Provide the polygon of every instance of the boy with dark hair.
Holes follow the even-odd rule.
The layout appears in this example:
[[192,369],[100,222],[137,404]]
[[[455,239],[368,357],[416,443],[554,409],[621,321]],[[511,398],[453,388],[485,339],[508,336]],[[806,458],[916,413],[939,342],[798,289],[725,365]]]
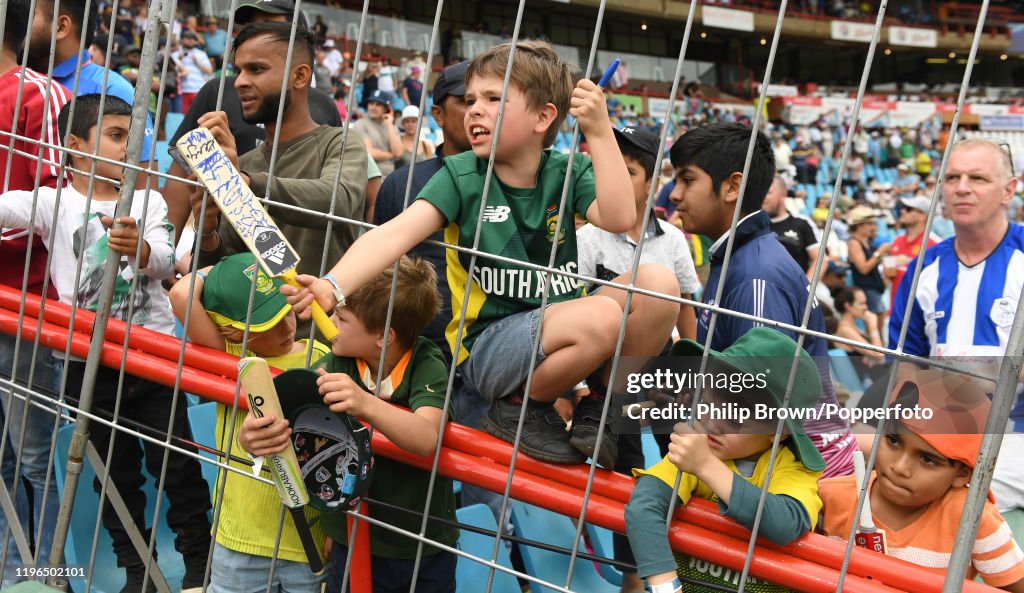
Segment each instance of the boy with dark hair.
[[[296,340],[296,316],[279,290],[283,280],[266,276],[250,252],[225,257],[216,265],[197,271],[193,293],[189,294],[190,277],[186,275],[171,289],[170,298],[175,313],[184,325],[188,302],[192,301],[192,317],[187,327],[192,342],[240,356],[257,356],[265,358],[269,366],[281,369],[305,368],[307,353],[314,364],[331,349],[318,341]],[[277,517],[281,506],[277,489],[271,485],[252,481],[245,474],[250,469],[234,460],[228,464],[242,471],[227,471],[212,561],[209,590],[214,593],[245,592],[266,588],[268,574],[276,559],[273,588],[298,593],[319,593],[323,581],[309,570],[308,561],[293,522],[286,518],[279,539],[277,521],[253,521],[253,517]],[[237,437],[247,413],[238,409],[234,419],[234,433],[229,433],[232,406],[217,404],[216,428],[218,449],[238,452],[242,447]],[[308,505],[305,512],[310,522],[311,534],[320,550],[326,537],[318,521],[319,514]],[[245,352],[241,348],[253,281],[256,285]]]
[[[577,230],[580,274],[602,280],[611,280],[621,275],[628,277],[637,247],[643,236],[642,264],[656,264],[672,270],[679,284],[681,298],[689,299],[700,288],[685,236],[681,230],[651,214],[646,229],[642,228],[655,168],[655,160],[660,139],[656,134],[641,128],[624,127],[613,130],[630,178],[636,210],[636,221],[628,231],[621,233],[611,233],[588,224]],[[619,457],[613,470],[628,475],[633,468],[645,464],[639,433],[624,433],[618,435],[617,445]],[[681,305],[675,326],[681,338],[692,339],[696,338],[696,322],[693,306]],[[615,558],[628,563],[634,563],[627,539],[620,534],[614,534]],[[621,590],[626,593],[642,589],[642,584],[635,571],[624,571]],[[595,283],[587,283],[587,291],[600,293],[604,287]],[[556,408],[569,407],[571,399],[556,402]]]
[[[572,214],[584,215],[592,224],[615,233],[628,230],[636,217],[628,174],[614,140],[601,88],[583,78],[573,90],[571,70],[546,42],[533,41],[517,43],[500,136],[494,155],[494,177],[488,197],[482,194],[511,47],[508,43],[494,47],[474,58],[466,74],[466,131],[473,151],[445,158],[444,169],[431,179],[404,213],[361,237],[323,280],[299,276],[324,306],[334,306],[413,246],[443,226],[446,242],[472,248],[482,214],[479,247],[484,253],[471,268],[471,255],[449,249],[447,256],[453,315],[446,334],[465,383],[492,403],[482,422],[486,431],[507,441],[514,442],[522,404],[528,405],[519,447],[532,457],[555,463],[578,463],[594,453],[610,365],[601,365],[612,356],[626,296],[623,291],[609,290],[585,299],[577,280],[556,273],[549,279],[549,307],[539,321],[546,274],[487,257],[491,254],[547,266],[553,242],[558,246],[554,268],[572,274],[578,269]],[[678,312],[678,304],[636,294],[632,304],[622,355],[652,355],[662,350]],[[548,150],[563,119],[571,111],[589,140],[592,161],[580,155],[570,164],[565,156]],[[571,435],[551,403],[590,374],[593,394],[576,409]],[[678,284],[668,269],[646,265],[640,269],[635,285],[663,294],[679,294]],[[616,457],[614,436],[606,429],[598,462],[612,468]],[[568,168],[572,170],[562,228],[555,237],[562,188]],[[524,393],[535,337],[542,333],[531,392]],[[467,282],[471,287],[464,332],[458,332]],[[305,310],[312,296],[303,291],[289,300]]]
[[[46,85],[46,75],[19,65],[20,50],[31,16],[29,0],[9,0],[6,4],[5,23],[0,51],[0,130],[14,135],[0,139],[0,191],[21,190],[30,191],[37,187],[56,187],[59,177],[60,150],[48,147],[59,145],[57,115],[70,97],[68,91],[58,84]],[[49,551],[59,503],[49,457],[54,415],[40,407],[46,400],[36,396],[31,403],[9,397],[10,390],[0,388],[0,401],[10,430],[2,457],[2,478],[17,506],[25,535],[31,539],[29,525],[42,533],[34,547],[44,560]],[[46,276],[47,247],[36,235],[22,228],[4,228],[0,237],[0,284],[36,295],[42,294]],[[60,371],[48,349],[41,345],[35,357],[31,341],[9,335],[0,333],[0,374],[26,386],[31,375],[34,383],[28,386],[37,392],[59,384]],[[7,547],[7,561],[10,566],[33,563],[31,559],[23,559],[12,544]],[[0,513],[0,533],[7,533],[7,513]],[[22,484],[26,482],[31,486],[31,511]],[[16,458],[21,460],[20,475],[15,476]],[[48,286],[49,296],[57,296],[52,284]],[[10,579],[0,583],[0,588],[14,581]]]
[[[768,489],[758,535],[783,546],[813,529],[821,507],[817,482],[826,463],[805,432],[800,419],[787,419],[771,474],[768,466],[776,426],[774,422],[754,419],[737,422],[738,412],[730,418],[712,419],[696,429],[679,423],[665,459],[645,470],[633,470],[639,479],[625,510],[627,533],[637,560],[638,574],[646,580],[652,593],[678,593],[682,590],[677,572],[706,580],[716,574],[714,569],[694,575],[685,558],[677,563],[669,546],[666,518],[673,493],[684,506],[694,496],[717,502],[719,512],[752,530],[762,488]],[[796,348],[796,342],[774,329],[757,326],[722,352],[708,350],[708,372],[764,378],[765,388],[744,390],[737,394],[705,388],[701,401],[714,406],[735,405],[751,413],[760,404],[774,410],[781,409]],[[806,352],[800,349],[788,409],[798,410],[815,407],[822,390],[815,363]],[[691,357],[697,362],[705,350],[699,343],[684,339],[673,346],[672,355]],[[672,491],[678,472],[682,472],[678,490]],[[717,584],[728,584],[728,577]]]
[[[50,188],[39,188],[33,230],[48,243],[53,235],[50,275],[61,302],[94,311],[98,308],[105,263],[111,251],[121,254],[121,264],[110,307],[110,317],[172,335],[175,322],[159,281],[174,269],[173,228],[166,220],[166,207],[159,192],[136,190],[130,215],[113,219],[123,167],[115,163],[124,162],[132,106],[113,96],[85,95],[76,100],[74,120],[69,120],[70,104],[62,109],[59,118],[61,136],[68,138],[67,148],[98,155],[93,178],[77,172],[60,193]],[[186,562],[183,588],[202,587],[210,541],[208,488],[196,459],[173,451],[168,457],[165,488],[170,503],[167,513],[168,524],[177,535],[175,546]],[[101,365],[96,378],[94,412],[111,418],[124,383],[119,415],[145,426],[151,434],[165,439],[167,429],[175,436],[191,440],[184,400],[174,407],[172,389]],[[108,451],[111,439],[116,439],[108,474],[125,502],[133,521],[148,539],[141,471],[143,452],[137,438],[116,432],[104,423],[92,423],[89,434],[90,441],[102,455]],[[103,523],[111,535],[118,565],[127,569],[127,583],[123,591],[141,591],[147,562],[135,549],[119,517],[108,502],[102,509]],[[0,226],[25,227],[33,214],[33,191],[16,191],[0,195]],[[86,362],[73,358],[67,361],[67,394],[76,400],[82,387]],[[160,477],[164,448],[144,441],[146,468],[153,477]],[[89,171],[93,164],[93,156],[67,155],[75,171]],[[78,285],[74,285],[79,257],[83,263]],[[176,409],[172,426],[168,429],[172,406]],[[145,220],[145,229],[139,229],[135,220]],[[93,485],[98,493],[101,485],[97,478]],[[102,125],[95,124],[102,113]]]
[[[964,507],[991,405],[985,393],[972,379],[940,370],[923,370],[910,363],[901,363],[891,405],[932,411],[927,418],[921,413],[888,422],[877,453],[875,470],[870,474],[868,490],[874,524],[886,533],[887,555],[930,568],[942,570],[948,567],[959,523],[963,519]],[[990,491],[981,515],[967,578],[972,579],[979,575],[989,585],[1016,592],[1024,591],[1024,555],[996,506]],[[859,486],[852,475],[820,481],[820,493],[823,503],[821,527],[824,534],[837,539],[847,538],[855,519]]]
[[[318,382],[323,400],[333,412],[357,416],[406,451],[423,456],[433,455],[439,442],[448,371],[438,346],[418,335],[438,312],[439,304],[434,267],[428,262],[403,256],[399,259],[391,326],[386,334],[385,330],[394,269],[389,267],[348,297],[344,306],[337,307],[333,318],[341,336],[333,342],[331,354],[323,359]],[[430,473],[378,455],[368,497],[409,511],[371,507],[371,514],[391,526],[419,534],[431,477]],[[418,543],[386,527],[370,524],[371,575],[374,593],[410,591]],[[260,419],[246,417],[239,435],[240,444],[253,455],[276,453],[291,445],[288,421],[270,416]],[[415,589],[429,593],[455,593],[456,555],[425,544]],[[322,530],[333,540],[331,571],[327,583],[327,593],[340,593],[348,554],[346,514],[332,512],[321,517]],[[451,479],[437,475],[431,495],[430,516],[454,521],[456,513]],[[446,546],[454,546],[459,538],[456,528],[434,522],[427,524],[426,537]],[[380,367],[381,353],[386,347],[384,364]],[[373,395],[381,376],[378,396]]]
[[[670,197],[680,213],[686,232],[704,234],[715,241],[710,249],[711,271],[702,293],[703,303],[796,326],[801,326],[809,292],[809,284],[806,274],[787,252],[771,229],[769,216],[761,208],[775,174],[774,156],[768,139],[760,131],[756,134],[743,203],[738,203],[744,163],[751,137],[751,128],[734,122],[694,128],[679,138],[671,148],[671,161],[676,170],[677,183]],[[853,473],[852,456],[855,444],[846,419],[824,413],[824,407],[837,402],[829,371],[827,340],[807,334],[802,347],[813,357],[819,371],[824,391],[819,403],[820,419],[809,421],[805,427],[826,461],[825,477]],[[710,346],[716,349],[724,349],[761,323],[721,312],[717,319]],[[706,343],[712,312],[705,308],[697,319],[697,342]],[[807,328],[825,333],[824,319],[818,303],[814,299]],[[731,232],[735,234],[727,275],[723,276],[725,249]],[[720,283],[724,283],[721,302],[715,302]],[[731,224],[737,208],[741,212],[734,230]],[[780,330],[796,340],[795,332]]]

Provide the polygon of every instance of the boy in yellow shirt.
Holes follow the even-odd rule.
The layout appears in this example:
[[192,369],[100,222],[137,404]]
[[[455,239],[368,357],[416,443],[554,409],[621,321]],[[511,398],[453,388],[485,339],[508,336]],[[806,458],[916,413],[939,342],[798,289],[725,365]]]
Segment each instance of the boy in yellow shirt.
[[[708,373],[727,373],[731,380],[749,375],[765,387],[726,393],[724,398],[713,389],[705,389],[703,399],[707,404],[721,406],[730,401],[739,403],[729,417],[703,423],[705,429],[700,434],[682,424],[672,436],[667,457],[647,470],[633,470],[639,479],[625,511],[627,531],[640,576],[646,579],[652,593],[678,593],[682,587],[676,573],[688,573],[693,565],[684,559],[678,563],[669,546],[666,520],[677,472],[683,472],[676,494],[683,506],[694,496],[717,502],[720,513],[751,529],[762,488],[768,480],[768,465],[776,423],[755,418],[738,422],[740,409],[752,411],[764,403],[769,411],[781,409],[796,343],[778,330],[756,326],[723,352],[709,351]],[[788,419],[772,473],[758,535],[783,546],[813,529],[821,505],[816,486],[825,464],[819,452],[804,432],[800,420]],[[821,379],[812,358],[801,348],[788,410],[813,410],[822,392]],[[691,340],[681,340],[671,349],[674,356],[699,357],[705,349]],[[694,575],[704,581],[711,580],[711,573]],[[734,586],[728,575],[720,584]]]
[[[192,299],[192,317],[187,329],[192,342],[240,356],[258,356],[266,359],[269,365],[280,369],[305,368],[307,354],[311,351],[311,364],[330,351],[328,347],[316,341],[295,340],[296,318],[279,289],[283,281],[265,276],[251,252],[224,257],[218,264],[197,271],[194,292],[189,294],[190,277],[186,276],[172,288],[170,296],[173,310],[183,324],[188,303]],[[319,593],[323,577],[315,577],[311,571],[293,522],[285,518],[279,547],[275,548],[278,524],[273,520],[254,521],[253,517],[280,517],[281,502],[275,486],[255,481],[238,472],[227,471],[212,563],[209,591],[216,593],[252,591],[265,588],[273,557],[277,557],[273,588],[296,592]],[[231,406],[217,404],[217,448],[226,451],[230,435],[232,451],[239,455],[243,450],[238,440],[238,433],[247,414],[239,409],[234,417],[234,433],[229,435]],[[325,536],[318,522],[312,521],[319,513],[308,506],[305,511],[313,537],[319,549],[323,549]],[[242,344],[250,292],[254,275],[256,283],[247,347],[243,355]],[[229,465],[247,473],[252,469],[240,463],[229,461]]]

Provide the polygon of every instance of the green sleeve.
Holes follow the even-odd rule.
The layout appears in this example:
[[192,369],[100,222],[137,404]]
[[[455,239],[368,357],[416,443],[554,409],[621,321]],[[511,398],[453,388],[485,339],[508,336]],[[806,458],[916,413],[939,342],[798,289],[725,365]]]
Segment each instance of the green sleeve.
[[367,179],[370,180],[382,177],[382,173],[378,165],[373,157],[368,154],[367,157]]
[[461,209],[460,193],[456,178],[448,167],[442,167],[438,172],[434,174],[420,191],[417,197],[425,200],[437,208],[445,218],[446,223],[457,220]]
[[408,406],[414,413],[420,407],[426,406],[444,409],[444,404],[448,375],[448,369],[438,346],[425,338],[418,338],[415,353],[410,363],[410,392]]
[[587,211],[596,198],[596,188],[591,159],[585,155],[577,154],[574,164],[574,172],[575,188],[574,197],[575,205],[574,212],[584,219]]
[[[780,545],[786,545],[811,530],[810,517],[802,504],[792,497],[780,494],[768,493],[759,526],[758,535]],[[761,493],[761,489],[734,473],[729,505],[718,502],[720,512],[725,516],[731,518],[749,529],[753,528],[754,518]]]
[[637,566],[639,577],[644,578],[659,573],[677,570],[677,564],[669,543],[666,519],[672,497],[672,488],[657,477],[644,475],[640,477],[625,508],[625,517],[627,534]]

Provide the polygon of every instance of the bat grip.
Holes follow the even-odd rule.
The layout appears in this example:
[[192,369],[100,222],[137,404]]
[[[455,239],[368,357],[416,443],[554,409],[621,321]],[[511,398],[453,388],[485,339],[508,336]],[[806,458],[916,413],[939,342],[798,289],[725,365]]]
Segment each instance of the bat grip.
[[304,506],[289,508],[294,523],[301,542],[303,546],[310,568],[314,575],[320,575],[324,569],[323,563],[320,556],[320,552],[316,545],[311,533],[303,511]]
[[[313,320],[321,333],[328,341],[332,341],[338,336],[338,330],[330,318],[322,308],[314,296],[311,306],[311,311]],[[280,278],[289,284],[297,288],[302,289],[306,287],[297,282],[294,268],[281,275]]]

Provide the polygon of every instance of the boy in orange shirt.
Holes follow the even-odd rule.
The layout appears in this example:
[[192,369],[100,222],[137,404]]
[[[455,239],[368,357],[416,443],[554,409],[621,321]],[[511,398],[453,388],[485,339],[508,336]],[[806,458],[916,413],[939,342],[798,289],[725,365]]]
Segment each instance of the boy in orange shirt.
[[[906,362],[900,369],[892,403],[932,411],[931,419],[916,417],[890,421],[878,448],[876,468],[870,475],[869,490],[871,509],[875,525],[886,532],[888,555],[930,568],[945,570],[948,566],[958,525],[962,517],[971,478],[991,404],[984,392],[974,383],[962,376],[936,370],[923,370]],[[972,579],[979,574],[987,584],[1010,591],[1024,592],[1024,556],[1005,521],[997,510],[991,492],[982,512],[968,578]],[[839,540],[848,537],[855,518],[858,489],[854,475],[821,480],[818,492],[823,502],[822,532]]]

